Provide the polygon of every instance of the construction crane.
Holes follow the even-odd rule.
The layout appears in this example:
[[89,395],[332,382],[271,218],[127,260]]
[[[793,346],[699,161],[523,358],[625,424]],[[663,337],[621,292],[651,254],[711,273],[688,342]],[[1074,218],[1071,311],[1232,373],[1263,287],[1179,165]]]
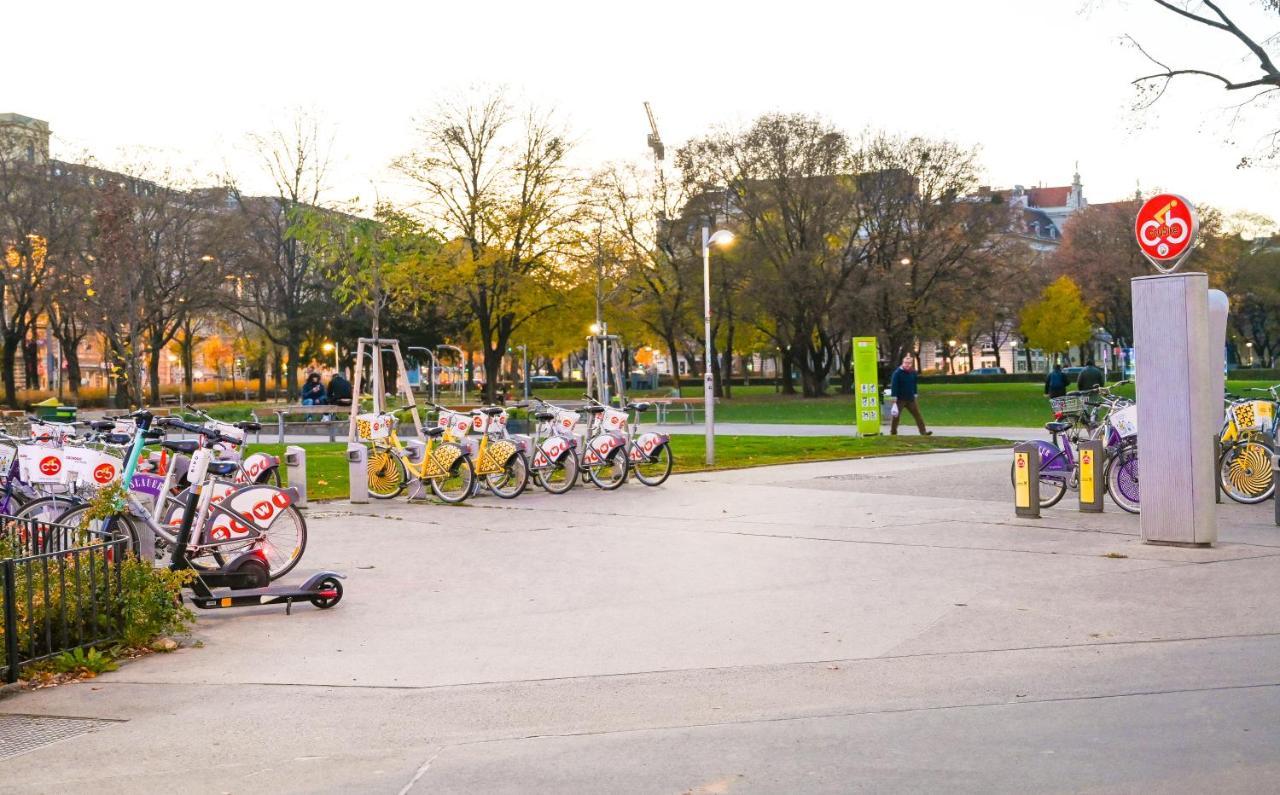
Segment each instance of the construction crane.
[[661,163],[664,159],[665,149],[661,139],[653,112],[649,101],[643,103],[647,116],[651,132],[647,135],[647,145],[653,152],[657,167],[661,168]]

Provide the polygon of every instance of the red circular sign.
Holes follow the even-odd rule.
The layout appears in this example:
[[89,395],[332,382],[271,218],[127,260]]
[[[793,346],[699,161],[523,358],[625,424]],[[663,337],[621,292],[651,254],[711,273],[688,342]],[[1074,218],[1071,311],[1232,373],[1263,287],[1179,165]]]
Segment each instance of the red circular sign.
[[1135,222],[1135,233],[1139,246],[1148,259],[1162,272],[1172,271],[1191,249],[1198,230],[1198,219],[1194,206],[1183,197],[1175,194],[1160,194],[1147,200],[1140,209]]
[[39,464],[39,469],[45,476],[52,476],[58,474],[62,467],[62,462],[57,456],[48,456],[41,460]]
[[95,481],[100,484],[105,484],[111,481],[114,477],[115,473],[115,469],[113,465],[109,463],[101,463],[94,469],[93,476]]

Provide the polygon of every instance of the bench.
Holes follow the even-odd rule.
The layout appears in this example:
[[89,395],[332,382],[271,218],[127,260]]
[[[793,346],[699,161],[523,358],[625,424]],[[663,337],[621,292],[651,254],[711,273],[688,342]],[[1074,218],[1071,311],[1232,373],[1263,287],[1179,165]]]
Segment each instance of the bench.
[[693,424],[698,413],[705,414],[705,398],[700,397],[692,398],[659,398],[650,400],[655,406],[657,424],[668,424],[672,413],[678,413],[682,414],[687,424]]
[[289,405],[272,409],[277,416],[278,440],[280,444],[285,444],[285,433],[286,417],[293,414],[320,415],[326,415],[327,419],[309,421],[305,424],[321,423],[325,425],[330,443],[336,441],[336,425],[339,421],[338,416],[343,415],[342,424],[348,424],[353,409],[352,405]]

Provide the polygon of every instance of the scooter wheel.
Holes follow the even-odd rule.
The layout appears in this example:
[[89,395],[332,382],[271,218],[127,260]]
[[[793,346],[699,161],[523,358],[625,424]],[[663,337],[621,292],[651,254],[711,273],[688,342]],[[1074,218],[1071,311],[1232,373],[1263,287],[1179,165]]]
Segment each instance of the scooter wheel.
[[326,592],[332,595],[318,595],[311,598],[311,603],[319,609],[327,609],[337,604],[341,600],[343,593],[343,589],[341,583],[338,579],[331,577],[326,577],[317,586],[318,592]]

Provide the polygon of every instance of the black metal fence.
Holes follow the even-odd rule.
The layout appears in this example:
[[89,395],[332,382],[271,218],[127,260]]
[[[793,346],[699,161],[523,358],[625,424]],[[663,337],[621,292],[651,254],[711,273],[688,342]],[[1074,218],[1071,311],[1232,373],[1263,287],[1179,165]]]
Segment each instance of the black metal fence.
[[47,659],[63,652],[114,640],[121,624],[121,566],[126,550],[127,540],[97,538],[78,528],[49,522],[0,516],[0,672],[5,682],[16,682],[22,665]]

